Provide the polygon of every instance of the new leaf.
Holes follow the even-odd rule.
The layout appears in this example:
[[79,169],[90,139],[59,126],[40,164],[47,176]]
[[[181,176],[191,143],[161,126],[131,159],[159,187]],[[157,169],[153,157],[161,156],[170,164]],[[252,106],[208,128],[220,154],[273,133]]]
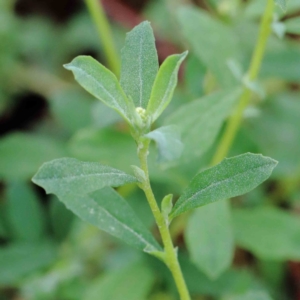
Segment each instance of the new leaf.
[[169,56],[163,63],[160,68],[155,80],[151,94],[150,100],[147,108],[147,112],[151,117],[151,121],[154,122],[160,115],[168,105],[172,98],[177,82],[178,71],[181,64],[187,55],[187,50],[185,53],[179,54]]
[[149,100],[152,88],[158,69],[158,59],[153,32],[149,22],[145,21],[140,24],[127,34],[125,45],[121,53],[121,72],[120,83],[127,96],[133,99],[135,106],[146,108]]
[[256,154],[248,153],[224,160],[221,163],[196,175],[176,203],[170,215],[171,219],[191,209],[198,207],[217,201],[241,195],[250,191],[256,187],[264,181],[271,175],[272,171],[277,164],[277,162],[271,158]]

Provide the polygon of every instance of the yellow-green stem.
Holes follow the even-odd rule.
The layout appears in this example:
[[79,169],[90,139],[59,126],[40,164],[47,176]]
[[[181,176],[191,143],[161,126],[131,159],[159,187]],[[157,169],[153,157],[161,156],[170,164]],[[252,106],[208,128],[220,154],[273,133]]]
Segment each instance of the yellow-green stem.
[[[233,142],[241,122],[243,115],[243,113],[248,104],[252,94],[251,90],[244,86],[244,90],[239,101],[239,103],[234,113],[229,119],[223,135],[220,142],[212,161],[212,165],[219,163],[228,153]],[[249,80],[254,82],[257,78],[258,74],[261,67],[262,61],[265,51],[268,38],[271,32],[271,26],[273,17],[274,5],[274,0],[268,0],[267,4],[260,26],[259,35],[253,55],[248,73]]]
[[85,0],[87,7],[92,18],[95,24],[101,40],[106,57],[109,68],[114,73],[118,76],[120,71],[120,66],[119,57],[116,50],[113,39],[109,23],[105,14],[100,0]]
[[191,299],[179,264],[177,256],[177,252],[173,245],[168,225],[161,212],[159,208],[151,187],[149,176],[148,165],[147,160],[149,145],[149,141],[145,141],[139,143],[138,153],[140,162],[141,169],[143,170],[146,176],[146,180],[141,184],[141,186],[145,194],[153,214],[161,235],[162,240],[164,247],[165,258],[165,262],[172,274],[178,290],[181,300],[189,300]]

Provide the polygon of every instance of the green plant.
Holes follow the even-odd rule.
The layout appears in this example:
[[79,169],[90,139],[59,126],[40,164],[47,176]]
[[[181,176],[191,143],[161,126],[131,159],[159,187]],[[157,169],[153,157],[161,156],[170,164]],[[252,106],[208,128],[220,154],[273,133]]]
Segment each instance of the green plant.
[[[160,209],[151,187],[147,159],[151,140],[155,141],[158,147],[160,163],[169,163],[179,158],[184,146],[179,139],[178,129],[171,123],[151,131],[153,124],[170,103],[177,81],[178,70],[187,53],[169,56],[159,68],[153,33],[149,22],[143,22],[128,33],[121,57],[122,61],[121,74],[119,83],[114,74],[91,57],[79,56],[64,67],[74,73],[75,78],[82,87],[105,104],[119,113],[129,125],[132,136],[136,143],[140,166],[132,166],[134,176],[113,168],[94,162],[84,162],[70,158],[57,159],[44,164],[32,180],[45,189],[47,193],[53,193],[71,210],[82,219],[123,240],[127,243],[160,259],[167,265],[171,272],[182,300],[189,300],[190,296],[177,257],[177,249],[173,244],[169,229],[170,222],[179,215],[192,209],[249,192],[269,177],[277,162],[272,159],[261,155],[248,153],[224,160],[219,164],[196,174],[173,207],[173,195],[168,195],[163,198]],[[135,183],[144,191],[159,230],[163,248],[158,243],[152,235],[143,226],[141,222],[126,202],[112,187],[118,187],[128,183]],[[241,93],[237,90],[229,96],[230,100],[226,100],[226,106]],[[174,115],[172,120],[181,122],[179,109],[179,116]],[[219,215],[222,219],[222,208]]]

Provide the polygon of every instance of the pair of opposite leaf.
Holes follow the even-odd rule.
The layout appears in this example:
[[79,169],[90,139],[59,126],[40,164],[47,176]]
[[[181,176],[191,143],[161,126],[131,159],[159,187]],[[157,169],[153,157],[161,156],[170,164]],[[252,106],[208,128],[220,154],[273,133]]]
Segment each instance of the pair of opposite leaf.
[[66,69],[71,70],[74,74],[75,78],[82,87],[105,104],[118,112],[130,125],[134,129],[143,134],[148,132],[151,124],[155,121],[169,104],[173,95],[174,90],[177,84],[177,76],[180,65],[186,56],[188,51],[181,54],[170,55],[159,68],[158,59],[153,32],[149,22],[145,21],[140,24],[127,34],[125,45],[121,53],[121,73],[119,82],[114,74],[91,57],[87,56],[80,56],[74,59],[71,63],[64,66]]

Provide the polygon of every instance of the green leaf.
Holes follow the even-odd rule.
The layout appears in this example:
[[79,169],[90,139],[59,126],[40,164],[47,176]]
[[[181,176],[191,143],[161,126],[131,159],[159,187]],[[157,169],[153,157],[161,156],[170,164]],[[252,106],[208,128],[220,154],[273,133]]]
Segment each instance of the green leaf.
[[241,94],[241,90],[237,89],[233,90],[231,89],[221,92],[217,92],[205,97],[196,100],[181,106],[179,109],[172,114],[165,120],[164,124],[175,124],[180,130],[184,147],[182,158],[184,161],[188,161],[205,153],[215,140],[220,130],[224,120],[228,117],[232,110],[234,104],[238,99]]
[[75,78],[80,85],[95,97],[102,101],[108,106],[114,109],[119,113],[130,123],[131,121],[133,106],[129,99],[125,95],[115,75],[101,64],[91,57],[87,56],[77,56],[71,63],[64,65],[65,68],[73,72]]
[[229,206],[227,201],[222,201],[199,208],[190,216],[185,233],[185,238],[187,242],[187,246],[192,260],[198,268],[204,272],[210,279],[215,279],[221,275],[224,271],[230,267],[233,258],[234,246],[233,232],[231,224],[230,211]]
[[31,241],[35,241],[39,240],[42,236],[45,230],[45,216],[41,206],[40,207],[39,201],[33,190],[26,184],[21,182],[13,182],[8,185],[6,207],[7,219],[9,223],[10,230],[14,238],[20,240]]
[[266,292],[262,291],[251,291],[244,294],[232,297],[230,297],[230,300],[272,300],[272,299]]
[[183,145],[180,139],[180,134],[177,127],[173,125],[161,127],[145,135],[147,137],[155,141],[157,145],[158,149],[158,162],[162,163],[172,161],[177,159],[181,156],[183,149]]
[[155,79],[150,98],[147,108],[146,112],[151,118],[151,122],[155,121],[165,109],[171,101],[177,82],[178,71],[181,64],[187,55],[188,51],[184,52],[185,53],[170,56],[163,62]]
[[72,222],[74,219],[74,215],[71,211],[67,209],[63,203],[58,200],[56,196],[52,196],[51,198],[50,207],[50,214],[51,228],[57,240],[61,242],[65,239],[71,228]]
[[189,44],[193,52],[206,66],[213,74],[222,87],[231,87],[237,83],[234,77],[231,73],[227,65],[228,60],[235,58],[239,58],[238,45],[235,35],[227,25],[213,18],[207,13],[195,7],[184,7],[178,10],[178,19],[181,26],[182,34]]
[[155,280],[155,277],[151,269],[143,262],[136,262],[120,269],[111,271],[105,274],[94,280],[88,288],[86,293],[84,299],[94,300],[98,300],[101,294],[101,300],[141,300],[146,299],[149,292]]
[[285,24],[286,32],[294,34],[296,34],[300,35],[300,17],[294,17],[296,18],[291,18],[287,19],[284,23]]
[[57,194],[58,198],[66,205],[66,207],[83,220],[116,237],[141,250],[148,249],[159,250],[160,247],[151,234],[144,226],[124,199],[116,192],[112,188],[106,187],[89,194]]
[[[64,90],[51,95],[49,102],[51,110],[55,118],[68,132],[73,133],[80,129],[91,125],[91,113],[92,105],[94,98],[83,90],[79,91],[73,88],[73,89]],[[97,101],[96,103],[98,103],[104,106],[102,103]],[[112,111],[111,109],[107,108],[108,110]]]
[[127,96],[132,98],[136,107],[142,107],[146,109],[150,96],[152,88],[158,69],[158,60],[153,32],[149,22],[145,21],[140,24],[127,34],[125,45],[121,53],[121,72],[120,83]]
[[275,0],[275,4],[279,6],[284,12],[287,10],[287,4],[288,0]]
[[252,190],[268,178],[277,164],[276,160],[257,154],[248,153],[231,158],[226,159],[217,165],[197,174],[190,183],[176,203],[171,213],[170,218],[174,218],[180,214],[194,208],[201,206],[220,200],[226,199],[244,194]]
[[257,207],[259,208],[252,209],[234,210],[233,217],[233,221],[236,240],[238,245],[250,251],[261,259],[286,261],[287,260],[300,260],[300,221],[298,217],[286,212],[270,207]]
[[168,221],[168,217],[170,212],[172,211],[173,205],[173,196],[174,195],[170,194],[166,196],[165,196],[162,201],[161,204],[161,210],[162,214],[167,221]]
[[18,243],[12,244],[7,247],[0,248],[0,285],[8,285],[10,284],[15,285],[17,280],[20,280],[24,276],[29,274],[32,272],[40,269],[47,266],[55,261],[56,257],[56,250],[51,242],[40,242],[38,243]]
[[105,186],[110,186],[117,187],[127,183],[137,182],[136,178],[121,171],[95,162],[83,162],[73,158],[63,158],[44,163],[32,179],[34,183],[44,188],[47,193],[53,193],[57,195],[70,194],[86,194],[98,190]]
[[0,142],[0,177],[7,180],[26,180],[33,176],[42,163],[49,160],[61,157],[66,155],[66,152],[62,144],[49,138],[31,134],[19,133],[14,133],[2,138]]

